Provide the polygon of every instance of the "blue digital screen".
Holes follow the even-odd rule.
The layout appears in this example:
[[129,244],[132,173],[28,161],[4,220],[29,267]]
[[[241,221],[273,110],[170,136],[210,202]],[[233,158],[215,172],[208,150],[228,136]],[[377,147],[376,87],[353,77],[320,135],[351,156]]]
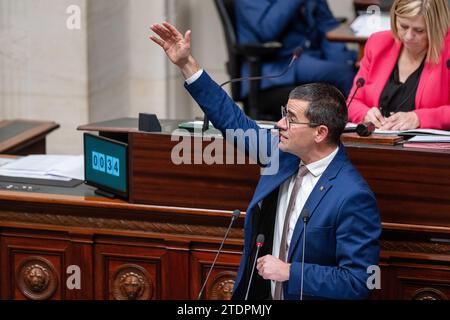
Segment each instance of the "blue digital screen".
[[84,136],[84,153],[85,179],[86,183],[116,194],[123,196],[127,196],[128,192],[127,161],[127,152],[128,144],[103,137],[85,133]]

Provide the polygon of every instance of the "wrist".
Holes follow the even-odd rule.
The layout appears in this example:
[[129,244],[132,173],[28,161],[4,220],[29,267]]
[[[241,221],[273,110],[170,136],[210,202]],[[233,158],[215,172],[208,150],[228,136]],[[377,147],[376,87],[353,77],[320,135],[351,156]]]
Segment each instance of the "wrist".
[[200,70],[200,67],[196,60],[194,59],[192,55],[189,55],[186,62],[184,64],[180,65],[179,66],[181,72],[184,78],[187,79],[191,77],[193,75],[198,71]]
[[286,268],[287,266],[286,271],[287,271],[285,275],[286,281],[288,281],[290,277],[290,272],[291,264],[287,264]]
[[413,111],[412,111],[415,122],[415,128],[419,128],[420,126],[420,119],[417,113]]

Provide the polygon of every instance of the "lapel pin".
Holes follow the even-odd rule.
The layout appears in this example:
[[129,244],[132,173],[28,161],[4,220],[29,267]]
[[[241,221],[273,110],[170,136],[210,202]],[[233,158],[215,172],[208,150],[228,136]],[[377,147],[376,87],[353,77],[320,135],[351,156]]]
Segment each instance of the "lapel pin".
[[321,186],[320,189],[321,192],[324,191],[325,187],[323,186]]

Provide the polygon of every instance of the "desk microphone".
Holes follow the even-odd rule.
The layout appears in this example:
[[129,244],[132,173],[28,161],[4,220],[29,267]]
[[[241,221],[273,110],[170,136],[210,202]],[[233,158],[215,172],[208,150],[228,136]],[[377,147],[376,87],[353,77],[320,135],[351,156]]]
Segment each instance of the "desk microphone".
[[348,110],[350,106],[353,101],[354,98],[359,89],[365,85],[365,79],[361,77],[357,79],[356,84],[356,88],[347,106],[347,108]]
[[256,264],[256,260],[257,261],[260,248],[263,246],[264,242],[264,238],[265,238],[263,234],[259,234],[257,237],[256,241],[256,245],[257,249],[256,251],[252,269],[248,285],[245,297],[244,301],[245,300],[247,300],[252,281],[253,276]]
[[[279,74],[275,75],[259,76],[247,77],[243,77],[231,79],[220,84],[220,88],[227,84],[236,82],[247,81],[253,81],[267,79],[272,79],[280,77],[287,73],[287,71],[291,68],[293,64],[301,55],[303,51],[302,47],[298,47],[294,49],[290,62],[286,68]],[[209,129],[209,120],[206,114],[205,113],[202,129],[203,132]]]
[[306,229],[310,216],[309,210],[307,209],[303,209],[301,216],[304,224],[303,233],[303,245],[302,252],[301,271],[301,281],[300,296],[300,300],[303,300],[303,293],[304,273],[304,264],[305,258],[306,238]]
[[210,268],[206,278],[204,282],[198,295],[198,300],[201,299],[204,290],[206,286],[206,284],[215,265],[218,257],[221,251],[225,241],[227,238],[229,232],[235,220],[239,217],[241,212],[238,210],[234,210],[232,213],[232,218],[229,225],[224,237],[219,248],[217,252],[214,260]]
[[362,122],[357,125],[356,130],[357,134],[364,137],[369,136],[375,131],[375,125],[371,122]]
[[[369,122],[362,122],[357,125],[356,129],[354,129],[359,136],[367,136],[371,135],[374,131],[375,130],[375,126],[373,123]],[[348,110],[358,90],[365,85],[365,79],[361,77],[359,79],[358,77],[356,84],[356,88],[347,106]],[[353,132],[353,129],[352,131],[345,131],[348,132]]]

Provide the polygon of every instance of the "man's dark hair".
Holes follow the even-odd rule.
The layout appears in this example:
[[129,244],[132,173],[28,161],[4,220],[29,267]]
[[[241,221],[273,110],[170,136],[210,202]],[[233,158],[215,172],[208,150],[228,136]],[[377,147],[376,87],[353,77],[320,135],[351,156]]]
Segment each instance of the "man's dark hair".
[[289,99],[302,100],[309,102],[305,115],[309,120],[310,122],[326,126],[329,132],[327,137],[328,141],[339,146],[340,141],[340,137],[344,129],[347,122],[347,109],[345,97],[343,95],[337,88],[331,85],[323,83],[312,83],[299,86],[292,90],[289,96]]

